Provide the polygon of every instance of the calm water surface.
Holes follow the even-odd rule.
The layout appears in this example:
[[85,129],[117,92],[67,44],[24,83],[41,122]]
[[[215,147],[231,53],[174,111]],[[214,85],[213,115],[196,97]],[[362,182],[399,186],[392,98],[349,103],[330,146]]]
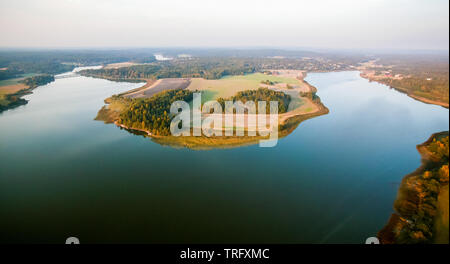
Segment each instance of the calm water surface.
[[223,242],[346,243],[361,243],[369,236],[373,236],[388,221],[399,183],[404,175],[416,169],[420,164],[420,157],[415,148],[433,133],[449,129],[448,110],[441,107],[421,103],[383,85],[360,78],[358,72],[308,74],[307,81],[316,86],[323,102],[330,110],[330,114],[305,121],[289,136],[281,140],[275,148],[261,148],[253,146],[222,150],[198,151],[161,146],[148,139],[93,120],[106,97],[141,86],[140,84],[120,83],[85,77],[66,78],[38,88],[28,97],[29,104],[0,114],[0,242],[46,242],[63,243],[68,236],[77,236],[82,243]]

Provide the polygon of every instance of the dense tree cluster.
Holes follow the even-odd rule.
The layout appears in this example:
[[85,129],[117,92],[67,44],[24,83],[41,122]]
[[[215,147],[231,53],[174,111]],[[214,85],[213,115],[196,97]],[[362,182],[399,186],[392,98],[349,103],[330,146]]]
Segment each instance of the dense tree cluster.
[[172,103],[179,100],[182,101],[192,101],[193,91],[178,89],[176,90],[168,90],[157,94],[150,98],[142,99],[128,99],[120,97],[116,97],[112,99],[126,100],[127,107],[120,115],[118,122],[130,128],[140,129],[149,131],[154,135],[160,135],[165,136],[170,135],[170,124],[173,117],[170,114],[170,108]]
[[439,162],[440,161],[448,162],[449,158],[449,138],[448,136],[438,140],[437,141],[435,137],[432,142],[429,144],[428,149],[433,154],[433,158]]
[[38,75],[36,76],[30,77],[23,80],[22,82],[31,88],[35,88],[38,86],[44,85],[54,81],[54,76],[50,75]]
[[449,103],[449,81],[448,76],[434,76],[434,78],[419,78],[415,76],[413,77],[408,77],[401,79],[393,79],[385,78],[380,80],[380,82],[392,87],[403,89],[405,89],[415,95],[429,99],[434,100],[439,99],[437,100]]
[[275,83],[273,81],[267,80],[265,81],[261,81],[262,84],[270,85],[274,85]]
[[397,243],[427,243],[433,240],[433,228],[434,218],[437,212],[437,198],[442,184],[448,184],[449,178],[449,137],[447,136],[439,140],[434,138],[432,142],[428,144],[427,149],[431,154],[432,166],[427,167],[422,173],[413,176],[406,179],[406,187],[405,192],[407,199],[403,199],[395,206],[397,211],[403,216],[408,218],[408,224],[404,226],[397,239]]
[[254,101],[257,108],[257,101],[263,101],[267,102],[266,107],[266,112],[270,114],[269,101],[278,101],[278,113],[285,113],[288,109],[291,98],[290,96],[282,92],[274,91],[267,88],[260,88],[257,90],[250,90],[238,92],[236,95],[226,99],[222,98],[218,98],[217,101],[221,104],[223,109],[225,110],[225,101],[240,101],[244,103],[248,101]]

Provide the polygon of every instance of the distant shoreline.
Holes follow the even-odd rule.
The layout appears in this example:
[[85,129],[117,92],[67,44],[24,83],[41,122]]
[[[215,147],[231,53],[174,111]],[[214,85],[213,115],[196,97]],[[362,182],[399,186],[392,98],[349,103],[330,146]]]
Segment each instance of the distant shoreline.
[[371,82],[376,82],[387,86],[400,92],[405,94],[411,98],[412,98],[423,103],[437,105],[448,109],[449,107],[449,103],[444,102],[436,100],[426,98],[412,94],[409,90],[399,87],[393,87],[380,81],[375,78],[371,78],[371,77],[364,74],[360,71],[360,76],[370,81]]

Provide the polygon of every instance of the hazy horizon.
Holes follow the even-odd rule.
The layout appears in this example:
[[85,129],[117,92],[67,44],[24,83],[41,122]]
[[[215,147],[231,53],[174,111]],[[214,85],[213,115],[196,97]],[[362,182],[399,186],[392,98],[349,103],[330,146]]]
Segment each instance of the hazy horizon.
[[204,1],[196,0],[187,2],[179,0],[159,1],[120,0],[110,1],[64,0],[60,1],[2,0],[0,4],[0,14],[1,32],[0,48],[66,48],[70,49],[101,48],[236,48],[323,49],[364,50],[433,50],[448,51],[449,41],[449,3],[445,0],[422,1],[393,0],[369,0],[365,1],[349,0],[291,1],[287,0],[271,1],[245,1],[231,0],[226,2]]

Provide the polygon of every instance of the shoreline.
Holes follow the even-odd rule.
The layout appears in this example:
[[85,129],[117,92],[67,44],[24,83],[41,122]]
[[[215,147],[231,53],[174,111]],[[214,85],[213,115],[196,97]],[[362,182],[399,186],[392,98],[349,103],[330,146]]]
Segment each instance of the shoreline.
[[[394,244],[398,243],[398,239],[401,232],[414,223],[409,219],[414,215],[411,212],[421,199],[416,197],[419,195],[411,191],[410,183],[409,180],[418,177],[439,162],[433,156],[428,149],[429,144],[433,142],[434,139],[449,135],[448,131],[433,133],[425,142],[416,146],[417,150],[421,156],[421,165],[414,171],[404,176],[397,192],[397,197],[394,201],[394,211],[385,225],[378,233],[377,236],[382,244]],[[448,189],[448,181],[446,184],[440,183],[440,189],[447,187]],[[433,239],[436,234],[434,229],[433,230]],[[408,208],[404,207],[408,204]]]
[[12,93],[2,95],[4,99],[5,100],[9,101],[8,99],[12,97],[16,97],[16,99],[5,106],[0,105],[0,113],[8,111],[16,108],[20,106],[28,104],[28,100],[21,98],[26,95],[32,94],[34,89],[38,88],[40,86],[33,87],[29,87],[31,86],[23,85],[26,86],[22,89]]
[[[11,93],[7,93],[1,94],[0,92],[0,113],[16,108],[20,106],[28,104],[29,100],[23,99],[22,97],[33,93],[33,90],[53,82],[58,78],[54,77],[58,75],[63,75],[72,73],[76,73],[76,68],[71,71],[61,73],[57,74],[40,74],[34,75],[30,77],[24,78],[20,83],[10,85],[0,86],[0,91],[3,87],[3,89],[10,89],[14,86],[20,85],[23,87],[19,90],[15,91]],[[49,77],[45,80],[39,80],[39,77],[43,76]],[[32,83],[30,84],[25,84],[27,79],[31,79]],[[2,101],[6,101],[7,105],[1,105]],[[38,80],[32,80],[36,78]]]
[[361,77],[370,81],[371,82],[377,82],[377,83],[385,85],[397,91],[405,94],[411,98],[415,100],[419,101],[423,103],[435,105],[443,107],[449,109],[449,103],[444,102],[426,98],[412,94],[411,92],[406,89],[399,87],[393,87],[380,81],[375,78],[372,78],[366,75],[361,71],[359,71]]

